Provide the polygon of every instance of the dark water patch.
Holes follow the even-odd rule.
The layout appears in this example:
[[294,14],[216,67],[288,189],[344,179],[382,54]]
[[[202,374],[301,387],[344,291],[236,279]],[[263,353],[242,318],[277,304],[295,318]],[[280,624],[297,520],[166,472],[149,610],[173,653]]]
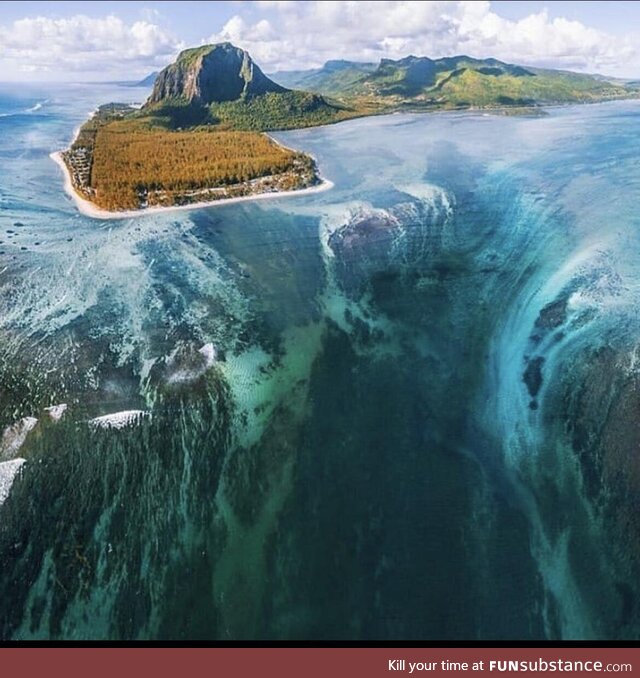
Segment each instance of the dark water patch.
[[548,304],[541,310],[535,323],[535,327],[544,330],[549,330],[557,328],[565,322],[567,317],[567,306],[568,298],[564,297]]
[[276,208],[265,209],[257,206],[244,206],[238,209],[201,212],[193,216],[197,234],[202,244],[215,250],[230,266],[239,289],[250,301],[252,310],[269,325],[269,335],[277,334],[290,325],[302,324],[318,319],[317,297],[325,286],[325,273],[318,237],[318,217],[298,217]]
[[534,398],[538,395],[543,382],[542,369],[545,361],[544,357],[539,356],[528,360],[527,365],[522,377],[525,384],[530,395]]
[[[531,581],[532,568],[524,518],[506,505],[495,504],[490,492],[481,503],[487,520],[473,518],[476,497],[486,494],[486,479],[473,457],[459,452],[464,438],[464,409],[449,401],[446,410],[409,362],[369,361],[353,353],[349,336],[332,327],[313,370],[310,395],[313,405],[298,458],[294,490],[270,552],[270,566],[278,594],[269,602],[261,636],[293,638],[412,638],[417,639],[538,636],[543,632],[518,582]],[[495,585],[496,568],[505,574],[501,591]],[[511,612],[504,617],[504,602],[510,600]],[[461,435],[443,437],[443,432],[457,430]],[[506,543],[512,552],[506,557]]]

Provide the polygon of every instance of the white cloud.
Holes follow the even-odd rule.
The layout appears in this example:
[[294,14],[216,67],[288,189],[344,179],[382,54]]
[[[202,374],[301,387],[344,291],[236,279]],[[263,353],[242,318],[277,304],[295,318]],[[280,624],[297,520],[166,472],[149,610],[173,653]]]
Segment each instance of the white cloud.
[[[502,17],[489,2],[415,1],[285,1],[263,0],[256,2],[237,2],[238,13],[202,42],[228,40],[247,49],[267,72],[279,69],[313,67],[335,58],[376,61],[383,57],[399,58],[411,54],[435,57],[456,54],[484,57],[490,56],[516,63],[557,67],[619,75],[640,76],[640,41],[637,35],[613,36],[577,21],[551,17],[545,9],[516,21]],[[40,71],[48,77],[112,79],[132,78],[167,65],[186,44],[172,33],[173,25],[154,8],[141,7],[138,21],[127,23],[115,15],[93,18],[81,14],[64,18],[31,17],[0,25],[0,79],[21,78],[20,73],[29,73],[34,80]]]
[[103,18],[91,18],[81,14],[67,18],[55,19],[41,17],[20,19],[7,26],[0,26],[0,57],[22,70],[25,64],[32,71],[82,71],[102,73],[110,72],[122,75],[129,71],[165,65],[183,46],[178,40],[160,27],[147,21],[138,21],[129,25],[116,16],[107,16]]
[[230,19],[219,32],[209,37],[211,41],[229,40],[247,49],[266,70],[318,66],[328,59],[339,58],[376,61],[382,57],[398,58],[411,53],[436,57],[463,53],[479,57],[491,56],[516,63],[569,68],[595,72],[628,73],[639,70],[635,39],[615,37],[576,21],[550,17],[546,9],[517,21],[504,18],[491,9],[491,2],[355,1],[321,1],[303,2],[259,2],[250,4],[251,11],[270,16],[252,23],[238,15]]

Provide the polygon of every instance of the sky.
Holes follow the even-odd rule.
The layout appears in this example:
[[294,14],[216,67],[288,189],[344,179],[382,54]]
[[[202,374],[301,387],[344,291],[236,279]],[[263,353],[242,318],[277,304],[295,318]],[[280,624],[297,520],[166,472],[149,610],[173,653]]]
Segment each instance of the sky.
[[400,58],[409,54],[436,57],[464,54],[481,58],[491,57],[523,65],[559,68],[624,77],[640,77],[640,2],[505,1],[483,2],[422,1],[284,1],[223,2],[53,1],[41,2],[0,2],[0,81],[69,81],[136,80],[170,63],[181,49],[211,42],[229,41],[248,50],[265,72],[320,67],[328,58],[376,62],[383,58]]

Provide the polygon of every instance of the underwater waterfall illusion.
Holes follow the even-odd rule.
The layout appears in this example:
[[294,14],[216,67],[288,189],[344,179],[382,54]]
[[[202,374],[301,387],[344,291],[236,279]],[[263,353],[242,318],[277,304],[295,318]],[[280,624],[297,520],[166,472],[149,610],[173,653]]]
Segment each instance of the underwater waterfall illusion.
[[378,117],[276,135],[281,142],[313,153],[335,188],[320,194],[107,221],[82,217],[62,191],[59,170],[49,159],[96,104],[131,97],[131,89],[76,86],[63,92],[0,90],[0,430],[0,639],[629,639],[639,637],[640,512],[640,109],[637,101],[557,108],[540,117],[448,113]]

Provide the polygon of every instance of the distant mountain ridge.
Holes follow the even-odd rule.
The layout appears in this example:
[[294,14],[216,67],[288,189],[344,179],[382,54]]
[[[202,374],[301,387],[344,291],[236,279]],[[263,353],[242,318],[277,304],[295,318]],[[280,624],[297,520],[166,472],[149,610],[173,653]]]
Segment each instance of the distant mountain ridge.
[[342,60],[329,60],[321,68],[297,71],[281,71],[270,74],[274,80],[287,87],[314,91],[329,96],[342,94],[348,91],[349,87],[360,80],[366,75],[376,70],[378,64],[372,63],[365,63]]
[[311,91],[345,100],[383,107],[404,106],[409,105],[421,107],[525,106],[598,100],[628,96],[635,90],[615,79],[566,71],[525,67],[504,62],[493,58],[479,59],[463,55],[432,59],[428,57],[410,55],[396,60],[383,58],[378,65],[354,62],[327,62],[322,68],[303,71],[283,71],[273,74],[274,79],[291,87],[304,87]]
[[154,71],[149,74],[141,80],[137,82],[135,86],[140,87],[145,87],[152,86],[155,82],[156,79],[160,71]]
[[130,87],[134,88],[141,87],[151,87],[154,83],[157,76],[159,72],[155,71],[150,73],[141,80],[131,81],[111,81],[112,84],[125,87]]

